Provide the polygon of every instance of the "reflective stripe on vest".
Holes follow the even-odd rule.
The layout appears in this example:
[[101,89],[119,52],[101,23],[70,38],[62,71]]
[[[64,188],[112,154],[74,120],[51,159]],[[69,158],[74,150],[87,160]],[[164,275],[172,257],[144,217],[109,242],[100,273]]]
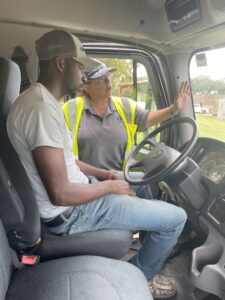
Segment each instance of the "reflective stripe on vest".
[[72,99],[66,102],[63,106],[63,110],[66,122],[71,133],[72,141],[72,150],[74,154],[76,159],[78,159],[79,158],[78,153],[78,134],[79,126],[84,107],[84,98],[85,97],[81,96],[74,99]]
[[128,157],[131,151],[135,141],[134,142],[135,134],[137,129],[137,125],[134,123],[135,119],[136,103],[132,100],[125,98],[116,97],[112,97],[112,100],[116,108],[116,109],[122,120],[127,132],[127,143],[125,151],[125,156],[123,162],[123,169],[125,166],[125,164]]
[[[111,97],[112,101],[115,106],[117,111],[121,118],[125,127],[127,134],[127,143],[125,151],[125,155],[123,163],[123,168],[134,143],[134,139],[137,128],[137,125],[134,123],[135,121],[136,102],[130,99],[117,97]],[[75,99],[70,100],[66,102],[63,106],[63,110],[66,122],[71,133],[73,141],[72,149],[74,153],[76,158],[78,159],[78,132],[82,114],[84,107],[84,96],[80,96]]]

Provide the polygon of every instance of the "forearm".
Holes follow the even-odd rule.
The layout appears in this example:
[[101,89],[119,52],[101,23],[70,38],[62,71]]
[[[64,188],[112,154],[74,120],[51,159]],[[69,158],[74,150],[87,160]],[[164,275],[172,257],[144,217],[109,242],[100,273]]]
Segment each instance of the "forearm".
[[[32,153],[37,170],[52,203],[57,206],[64,206],[77,205],[89,202],[110,193],[134,195],[134,191],[130,187],[128,183],[123,180],[105,180],[97,183],[91,184],[74,183],[69,181],[68,172],[65,162],[62,148],[44,147],[45,146],[34,149]],[[103,170],[90,166],[87,164],[80,162],[81,167],[85,168],[87,173],[96,175],[100,177],[104,174],[109,174],[113,175],[112,171]]]
[[162,122],[167,120],[173,117],[180,112],[175,108],[174,104],[171,105],[163,109],[158,110],[149,112],[147,120],[147,128],[148,128]]
[[134,190],[132,189],[126,181],[122,180],[106,180],[97,183],[89,184],[79,184],[73,183],[63,182],[62,181],[60,185],[54,186],[54,189],[47,189],[49,194],[50,199],[52,200],[53,204],[61,206],[79,205],[85,203],[90,202],[108,194],[112,193],[117,194],[124,194],[134,196],[135,194]]
[[110,175],[109,170],[103,169],[98,168],[86,163],[79,160],[76,160],[76,163],[79,167],[82,172],[87,176],[94,176],[101,180],[111,179]]
[[50,197],[53,201],[55,205],[62,206],[72,206],[79,205],[90,202],[98,198],[106,195],[110,193],[112,190],[110,182],[109,182],[103,181],[105,182],[100,182],[93,184],[83,184],[69,183],[68,185],[62,186],[61,185],[60,192],[54,195],[49,195]]

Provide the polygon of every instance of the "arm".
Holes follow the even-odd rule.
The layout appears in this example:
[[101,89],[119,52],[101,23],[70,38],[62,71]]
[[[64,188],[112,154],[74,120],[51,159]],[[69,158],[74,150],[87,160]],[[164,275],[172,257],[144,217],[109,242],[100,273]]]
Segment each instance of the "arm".
[[167,120],[172,117],[180,113],[183,109],[184,108],[191,93],[190,85],[186,82],[182,82],[175,100],[174,104],[172,104],[168,107],[155,111],[150,111],[147,118],[147,124],[146,126],[147,128]]
[[135,195],[134,191],[130,189],[129,184],[123,180],[107,180],[94,184],[85,184],[71,183],[68,178],[67,171],[64,158],[63,149],[51,147],[42,146],[34,149],[32,152],[34,160],[36,166],[43,183],[48,193],[50,199],[54,205],[63,205],[65,206],[76,205],[92,201],[99,197],[106,195],[110,193],[122,194]]
[[121,177],[119,177],[115,171],[111,170],[101,169],[93,166],[82,161],[78,160],[77,159],[76,163],[79,167],[82,172],[86,175],[88,176],[91,175],[96,177],[100,180],[117,179],[121,179]]

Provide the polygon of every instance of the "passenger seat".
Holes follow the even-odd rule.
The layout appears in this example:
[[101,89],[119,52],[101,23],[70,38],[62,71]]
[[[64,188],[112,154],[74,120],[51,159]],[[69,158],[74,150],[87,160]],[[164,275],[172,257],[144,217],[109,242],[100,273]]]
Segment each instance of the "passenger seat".
[[75,299],[80,300],[105,300],[152,300],[146,279],[141,271],[132,265],[126,262],[95,256],[79,256],[60,259],[42,263],[36,265],[13,270],[12,260],[10,254],[10,250],[5,232],[0,219],[0,300],[67,300],[71,300]]

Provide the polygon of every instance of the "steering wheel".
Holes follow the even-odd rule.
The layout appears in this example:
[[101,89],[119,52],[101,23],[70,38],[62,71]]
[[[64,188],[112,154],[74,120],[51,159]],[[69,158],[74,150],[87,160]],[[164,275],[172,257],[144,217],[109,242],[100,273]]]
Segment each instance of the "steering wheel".
[[[126,162],[124,173],[124,177],[130,184],[141,185],[152,182],[157,182],[162,180],[166,178],[167,176],[176,174],[182,169],[186,166],[187,161],[185,159],[193,148],[197,140],[198,136],[198,129],[197,124],[195,120],[188,117],[173,119],[165,123],[153,131],[146,137],[142,140],[138,146],[131,152]],[[192,135],[190,139],[186,144],[185,148],[180,152],[170,147],[165,145],[164,143],[157,142],[152,138],[163,130],[180,123],[190,124],[193,128]],[[136,168],[140,167],[145,170],[141,178],[135,180],[130,177],[129,173],[132,168]],[[137,160],[135,158],[140,151],[145,145],[150,145],[150,149],[143,159]]]

